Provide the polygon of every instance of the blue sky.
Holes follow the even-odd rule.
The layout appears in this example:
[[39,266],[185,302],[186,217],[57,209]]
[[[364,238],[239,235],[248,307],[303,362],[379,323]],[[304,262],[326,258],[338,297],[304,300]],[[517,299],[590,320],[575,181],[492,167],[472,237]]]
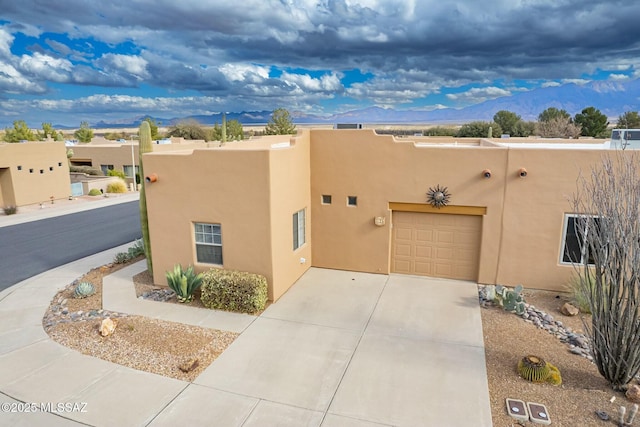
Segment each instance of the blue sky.
[[37,128],[43,122],[76,126],[82,121],[118,121],[146,115],[165,118],[230,111],[272,110],[282,106],[293,112],[327,115],[372,106],[398,109],[427,110],[462,107],[547,86],[603,80],[623,81],[640,78],[640,2],[633,0],[464,0],[453,2],[437,0],[248,0],[236,4],[217,0],[114,0],[98,2],[82,0],[0,0],[0,127],[20,119]]

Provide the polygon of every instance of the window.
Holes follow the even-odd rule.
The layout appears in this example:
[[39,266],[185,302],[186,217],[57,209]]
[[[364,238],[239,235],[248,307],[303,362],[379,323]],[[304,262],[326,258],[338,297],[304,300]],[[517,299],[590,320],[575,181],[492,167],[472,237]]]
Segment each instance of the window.
[[49,168],[49,171],[53,171],[54,169],[51,165]]
[[348,196],[347,201],[347,205],[350,206],[357,206],[357,196]]
[[303,209],[293,214],[293,249],[295,250],[302,246],[305,242],[305,209]]
[[219,224],[195,223],[196,260],[201,263],[223,265],[221,234],[221,225]]
[[330,195],[322,195],[322,204],[331,204],[332,202],[332,196]]
[[594,263],[592,255],[588,253],[588,245],[585,245],[584,238],[589,236],[589,230],[596,230],[600,228],[601,220],[599,217],[580,215],[566,215],[565,217],[563,242],[562,246],[561,259],[561,263],[584,263],[586,258],[589,265]]
[[103,164],[100,166],[102,171],[104,175],[107,175],[109,170],[114,170],[114,165],[112,164]]
[[33,173],[34,171],[33,167],[32,169],[31,167],[29,170],[29,173]]
[[20,165],[18,165],[17,168],[18,171],[21,171],[22,170],[22,166]]
[[[123,165],[123,171],[126,177],[133,177],[132,170],[133,172],[133,167],[130,165]],[[138,173],[139,173],[139,167],[137,164],[135,167],[135,172]]]

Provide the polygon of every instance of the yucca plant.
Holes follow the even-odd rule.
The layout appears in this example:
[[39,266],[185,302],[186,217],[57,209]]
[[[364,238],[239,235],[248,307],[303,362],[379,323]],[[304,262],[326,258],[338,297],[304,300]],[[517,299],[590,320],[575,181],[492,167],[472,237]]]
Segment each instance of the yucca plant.
[[173,271],[168,271],[166,274],[167,281],[170,288],[176,293],[178,301],[183,303],[192,301],[194,292],[202,285],[202,274],[195,274],[193,266],[190,266],[184,271],[181,265],[175,265]]

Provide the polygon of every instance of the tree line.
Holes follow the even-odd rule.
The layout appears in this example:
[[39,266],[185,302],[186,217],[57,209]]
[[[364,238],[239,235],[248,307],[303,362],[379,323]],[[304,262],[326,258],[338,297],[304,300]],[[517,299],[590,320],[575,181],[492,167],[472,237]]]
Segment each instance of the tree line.
[[[159,123],[149,117],[142,120],[148,122],[150,126],[152,139],[156,140],[162,137],[180,137],[190,140],[220,141],[222,142],[238,140],[242,140],[253,135],[253,132],[245,133],[241,123],[237,120],[227,120],[223,113],[222,124],[217,123],[211,128],[207,128],[195,120],[189,119],[178,122],[169,127],[165,135],[160,135],[158,128]],[[25,141],[34,141],[51,139],[55,141],[62,141],[66,139],[62,131],[56,131],[50,123],[42,123],[42,130],[32,130],[24,120],[15,120],[12,128],[5,128],[1,140],[13,143]],[[263,132],[266,135],[287,135],[296,133],[296,128],[288,111],[283,108],[277,108],[273,113]],[[73,133],[73,137],[82,143],[89,143],[95,135],[88,122],[82,121],[79,129]],[[126,139],[130,136],[123,132],[113,132],[105,134],[105,138],[114,140],[121,139]]]

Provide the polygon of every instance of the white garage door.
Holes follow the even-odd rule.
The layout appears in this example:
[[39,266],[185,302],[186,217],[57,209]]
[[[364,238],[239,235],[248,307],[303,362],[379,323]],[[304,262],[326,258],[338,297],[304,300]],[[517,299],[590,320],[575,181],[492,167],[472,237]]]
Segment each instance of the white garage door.
[[392,217],[393,226],[392,245],[392,272],[410,274],[466,280],[477,280],[478,274],[482,216],[408,212],[394,211]]

